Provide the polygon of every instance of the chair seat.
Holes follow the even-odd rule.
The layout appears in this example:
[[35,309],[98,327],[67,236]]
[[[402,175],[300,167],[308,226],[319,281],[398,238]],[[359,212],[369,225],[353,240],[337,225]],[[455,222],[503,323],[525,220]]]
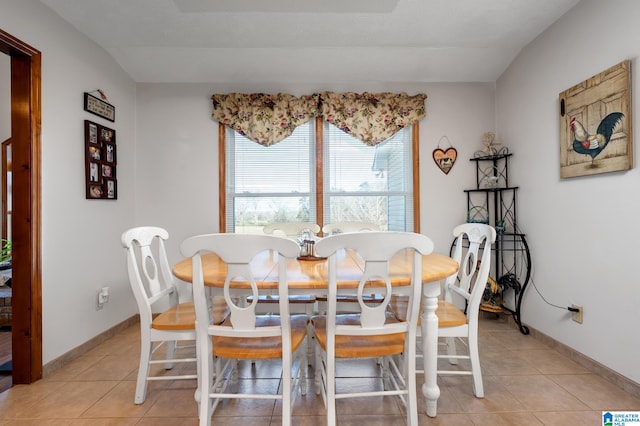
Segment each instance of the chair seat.
[[[466,315],[457,306],[445,301],[439,300],[436,312],[439,327],[453,327],[463,325],[467,323]],[[393,296],[390,304],[391,310],[399,320],[403,321],[406,317],[408,306],[407,307],[408,297],[406,296],[401,296],[397,297]],[[421,325],[422,308],[418,320],[418,325]]]
[[[337,358],[352,358],[379,357],[398,354],[404,352],[405,337],[405,333],[397,333],[393,334],[367,336],[349,335],[336,335],[335,353]],[[326,330],[326,315],[318,315],[311,318],[317,343],[325,350],[327,337]],[[359,313],[336,315],[336,325],[360,325]],[[389,312],[386,316],[386,324],[399,322],[397,318]]]
[[[281,337],[277,336],[270,337],[252,338],[231,337],[213,336],[214,355],[220,357],[225,358],[248,359],[252,360],[257,359],[282,358],[282,350]],[[292,352],[295,352],[305,339],[307,331],[307,325],[310,318],[306,315],[301,314],[299,315],[291,315],[291,334]],[[256,327],[275,326],[280,325],[280,317],[276,315],[260,315],[256,317]],[[220,325],[231,327],[230,319],[228,318]]]
[[438,317],[438,327],[454,327],[467,324],[467,318],[465,314],[457,307],[449,302],[443,301],[439,301],[437,311],[436,309],[436,314]]
[[154,318],[152,324],[152,328],[160,330],[187,330],[195,328],[195,308],[193,302],[187,302],[176,305]]
[[[176,305],[154,318],[152,324],[152,328],[160,330],[186,330],[195,328],[195,308],[193,302],[187,302]],[[213,315],[213,322],[220,325],[228,316],[230,311],[223,297],[216,295],[213,299],[213,305],[212,309]]]

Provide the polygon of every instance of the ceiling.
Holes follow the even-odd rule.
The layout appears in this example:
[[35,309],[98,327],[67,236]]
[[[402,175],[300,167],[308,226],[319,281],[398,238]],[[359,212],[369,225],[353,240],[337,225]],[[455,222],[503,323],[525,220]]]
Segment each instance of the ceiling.
[[315,82],[361,83],[366,82],[494,82],[525,46],[580,0],[194,0],[39,0],[108,51],[128,74],[137,82],[241,83],[246,82],[310,83]]

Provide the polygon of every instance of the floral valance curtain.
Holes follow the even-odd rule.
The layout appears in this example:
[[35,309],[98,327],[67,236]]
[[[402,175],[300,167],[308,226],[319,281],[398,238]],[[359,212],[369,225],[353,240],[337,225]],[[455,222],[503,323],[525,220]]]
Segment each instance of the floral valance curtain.
[[297,98],[288,94],[245,94],[237,93],[213,95],[213,118],[258,143],[265,146],[272,145],[291,135],[295,127],[305,123],[315,116],[322,115],[324,119],[354,137],[369,145],[375,145],[389,138],[401,129],[425,117],[425,94],[410,96],[405,93],[366,93],[359,94],[351,92],[344,93],[324,92]]
[[426,114],[424,102],[426,98],[425,94],[409,96],[405,93],[364,93],[360,94],[351,92],[343,93],[323,92],[320,96],[320,104],[323,119],[370,146],[376,145],[388,139],[403,128],[423,118]]
[[299,98],[285,93],[271,94],[256,93],[252,94],[231,93],[229,94],[216,94],[212,95],[213,105],[213,118],[259,144],[266,146],[272,145],[284,139],[292,134],[296,127],[307,122],[312,118],[318,115],[318,95],[303,96]]

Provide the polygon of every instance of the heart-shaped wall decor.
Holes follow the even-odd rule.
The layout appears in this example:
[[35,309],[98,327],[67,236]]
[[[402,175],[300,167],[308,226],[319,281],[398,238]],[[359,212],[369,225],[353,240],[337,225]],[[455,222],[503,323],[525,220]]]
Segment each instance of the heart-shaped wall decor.
[[457,158],[457,150],[452,147],[443,150],[437,147],[433,152],[433,158],[438,167],[446,174],[448,174],[455,162]]

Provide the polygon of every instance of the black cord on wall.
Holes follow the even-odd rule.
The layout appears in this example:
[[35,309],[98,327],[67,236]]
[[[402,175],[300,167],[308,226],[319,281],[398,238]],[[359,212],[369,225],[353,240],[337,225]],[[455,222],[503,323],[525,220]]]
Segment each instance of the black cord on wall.
[[[533,269],[533,265],[529,265],[531,268],[531,272],[530,281],[536,291],[544,302],[553,307],[571,312],[579,312],[579,310],[580,309],[569,306],[565,307],[558,305],[552,303],[547,300],[537,287],[533,278],[534,273]],[[517,233],[523,233],[518,227],[516,224],[515,228]]]

